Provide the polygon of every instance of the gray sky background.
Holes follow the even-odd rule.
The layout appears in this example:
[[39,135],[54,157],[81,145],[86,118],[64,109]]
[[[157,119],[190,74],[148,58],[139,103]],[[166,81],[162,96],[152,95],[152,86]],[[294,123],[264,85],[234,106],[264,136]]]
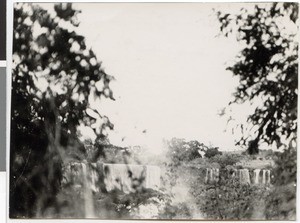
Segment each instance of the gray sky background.
[[[234,60],[241,47],[234,36],[227,38],[219,36],[219,25],[214,9],[234,13],[242,7],[252,8],[253,4],[244,4],[234,3],[230,4],[194,3],[86,3],[73,5],[82,11],[78,16],[80,23],[77,32],[86,37],[87,44],[93,49],[108,74],[113,75],[116,79],[111,86],[117,101],[111,101],[105,100],[92,105],[102,113],[108,116],[115,126],[115,130],[109,133],[109,137],[112,143],[120,146],[141,145],[156,153],[161,151],[163,138],[168,139],[175,137],[198,140],[204,143],[219,146],[221,150],[233,150],[239,148],[234,146],[234,140],[240,136],[236,133],[233,135],[230,128],[225,132],[227,119],[217,116],[219,110],[225,107],[232,98],[233,91],[238,82],[226,68],[228,64]],[[249,106],[236,107],[233,113],[236,123],[242,122],[250,111]],[[92,137],[92,131],[88,128],[81,128],[87,137]],[[45,8],[53,8],[49,5]]]
[[[226,63],[232,61],[241,47],[236,41],[234,36],[229,38],[217,37],[219,33],[219,24],[212,8],[234,11],[242,6],[237,4],[225,5],[219,5],[199,3],[193,4],[142,4],[86,4],[76,5],[82,12],[79,16],[80,25],[78,31],[86,37],[87,41],[103,64],[106,72],[114,76],[116,80],[112,85],[113,91],[117,100],[113,102],[105,101],[98,105],[99,110],[108,116],[115,125],[115,131],[109,133],[111,142],[121,146],[136,145],[144,145],[156,152],[160,151],[162,138],[181,137],[188,139],[196,139],[202,142],[218,146],[222,149],[235,150],[234,137],[231,132],[224,132],[227,119],[218,117],[217,112],[227,105],[237,83],[230,72],[226,71]],[[239,111],[241,118],[245,112]],[[147,132],[143,133],[146,128]],[[124,141],[120,140],[125,137]]]

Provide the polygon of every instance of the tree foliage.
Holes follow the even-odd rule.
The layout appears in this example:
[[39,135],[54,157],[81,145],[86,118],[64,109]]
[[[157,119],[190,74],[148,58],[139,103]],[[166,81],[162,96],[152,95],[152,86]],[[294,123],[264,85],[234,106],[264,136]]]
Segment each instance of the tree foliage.
[[237,144],[244,145],[248,145],[249,153],[258,153],[258,147],[260,142],[265,142],[270,145],[275,142],[278,147],[288,145],[290,141],[296,142],[297,122],[298,73],[298,43],[297,39],[298,3],[270,3],[268,4],[258,4],[254,6],[253,10],[242,8],[239,14],[235,15],[229,14],[222,12],[218,12],[218,18],[220,22],[220,30],[226,37],[231,33],[236,33],[238,41],[244,44],[244,47],[236,58],[235,63],[226,69],[231,71],[234,76],[238,76],[240,81],[234,94],[234,100],[230,103],[242,103],[249,102],[256,105],[259,101],[254,113],[249,115],[247,122],[251,124],[249,129],[254,129],[254,135],[245,134]]
[[257,219],[261,220],[265,219],[265,206],[264,199],[269,198],[269,192],[268,188],[240,183],[237,179],[228,176],[227,172],[223,169],[221,172],[219,181],[212,184],[200,184],[202,176],[200,175],[197,180],[191,182],[190,191],[196,199],[197,205],[199,209],[207,219],[222,220],[253,220]]
[[201,158],[201,154],[198,152],[202,151],[206,151],[208,147],[201,143],[195,140],[190,141],[186,141],[185,139],[176,138],[172,138],[171,140],[167,142],[168,146],[168,152],[167,157],[169,157],[174,165],[178,165],[182,162],[188,162],[197,158]]
[[208,148],[205,152],[204,156],[207,158],[211,158],[217,155],[222,155],[222,152],[220,152],[218,147],[214,147],[216,148]]
[[[98,101],[103,98],[114,99],[109,86],[112,77],[106,74],[93,51],[86,46],[84,37],[75,32],[75,27],[79,25],[75,15],[79,12],[73,8],[70,3],[56,4],[51,13],[36,4],[15,4],[14,11],[12,87],[11,120],[10,171],[10,217],[30,217],[42,215],[44,209],[49,205],[56,204],[55,208],[59,209],[55,196],[59,190],[61,175],[61,167],[64,161],[71,159],[81,160],[87,158],[86,151],[82,143],[78,139],[78,129],[79,125],[92,126],[97,138],[99,152],[94,153],[100,155],[101,145],[105,138],[105,129],[113,127],[108,118],[98,113],[93,107],[92,101]],[[97,120],[101,120],[101,125],[95,125]]]

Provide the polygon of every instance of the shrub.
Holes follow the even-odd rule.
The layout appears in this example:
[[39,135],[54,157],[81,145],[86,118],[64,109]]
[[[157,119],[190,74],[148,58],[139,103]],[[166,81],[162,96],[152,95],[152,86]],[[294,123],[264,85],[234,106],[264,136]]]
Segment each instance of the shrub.
[[218,147],[214,147],[216,148],[208,148],[205,153],[204,156],[207,158],[211,158],[217,155],[222,155],[222,152],[220,152]]

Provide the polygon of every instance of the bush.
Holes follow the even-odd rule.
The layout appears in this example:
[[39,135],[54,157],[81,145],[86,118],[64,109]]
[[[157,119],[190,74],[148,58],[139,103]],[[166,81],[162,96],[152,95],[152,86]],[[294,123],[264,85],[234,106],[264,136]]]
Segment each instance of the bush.
[[234,165],[239,162],[244,158],[244,156],[237,154],[231,154],[226,153],[222,154],[218,154],[210,158],[210,161],[218,163],[221,167],[221,168],[225,168],[226,166],[230,166]]
[[269,195],[268,188],[264,187],[257,187],[252,185],[244,184],[240,184],[236,179],[230,178],[226,175],[226,169],[225,172],[220,174],[222,176],[219,182],[212,184],[199,184],[199,179],[191,184],[191,193],[194,195],[197,202],[198,209],[203,213],[205,218],[209,219],[220,220],[236,220],[263,219],[265,218],[263,205],[265,198]]
[[222,155],[222,152],[220,152],[218,147],[214,147],[216,148],[208,148],[205,153],[204,156],[207,158],[211,158],[217,155]]

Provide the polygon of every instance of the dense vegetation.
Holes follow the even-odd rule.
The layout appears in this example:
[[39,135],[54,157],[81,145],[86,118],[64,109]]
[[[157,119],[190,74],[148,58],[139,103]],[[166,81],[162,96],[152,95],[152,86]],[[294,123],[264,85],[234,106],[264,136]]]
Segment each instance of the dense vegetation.
[[278,148],[292,146],[295,148],[297,131],[297,109],[298,87],[298,41],[299,37],[298,32],[298,3],[269,3],[267,4],[259,4],[248,10],[244,8],[236,15],[223,12],[218,12],[218,16],[220,23],[220,30],[226,37],[232,33],[236,35],[238,40],[244,47],[237,56],[235,62],[227,68],[233,75],[238,77],[240,81],[234,93],[234,100],[229,103],[229,107],[233,103],[243,104],[244,103],[250,103],[255,105],[255,111],[249,115],[247,120],[248,126],[241,125],[243,136],[238,142],[239,145],[247,145],[249,154],[254,154],[258,152],[259,145],[264,142],[270,145],[275,143]]
[[277,3],[259,4],[254,6],[253,10],[249,10],[242,8],[240,12],[235,15],[224,12],[218,12],[218,16],[220,23],[220,30],[226,36],[232,34],[236,34],[238,41],[244,45],[244,47],[236,58],[235,62],[228,68],[234,76],[239,77],[240,82],[234,94],[234,100],[228,104],[236,104],[249,103],[256,106],[254,112],[247,117],[248,126],[240,125],[243,136],[238,142],[239,145],[245,145],[249,154],[257,154],[261,143],[266,143],[269,145],[274,145],[278,148],[283,148],[284,152],[275,157],[276,162],[275,175],[276,175],[275,186],[267,200],[268,209],[266,214],[268,218],[274,219],[288,218],[295,215],[296,181],[296,156],[297,124],[298,78],[298,47],[299,31],[298,33],[299,19],[298,17],[299,7],[298,3],[289,3]]
[[[93,108],[93,102],[104,100],[115,100],[109,84],[114,78],[105,73],[99,60],[91,49],[87,48],[84,37],[75,32],[78,22],[76,16],[79,11],[74,10],[71,3],[58,4],[54,5],[52,14],[37,4],[15,4],[14,13],[12,86],[10,174],[10,218],[45,217],[54,218],[67,217],[82,218],[85,214],[84,200],[86,195],[83,191],[85,180],[71,180],[64,182],[64,172],[69,163],[75,162],[88,165],[92,163],[145,164],[159,165],[162,170],[162,185],[159,190],[147,189],[140,187],[144,179],[139,179],[134,191],[127,194],[118,189],[108,192],[104,185],[103,178],[98,178],[99,191],[93,192],[92,205],[96,212],[96,217],[113,219],[120,218],[145,218],[184,219],[188,218],[225,219],[291,219],[295,218],[296,174],[296,149],[297,113],[298,43],[293,29],[283,32],[277,22],[286,19],[294,26],[298,17],[297,10],[298,5],[293,3],[269,4],[265,7],[255,6],[253,12],[242,9],[241,14],[233,15],[219,12],[218,17],[221,24],[221,30],[226,36],[233,32],[237,33],[238,41],[244,42],[245,46],[234,64],[227,69],[240,78],[240,85],[236,88],[234,103],[253,103],[261,98],[263,103],[258,105],[254,113],[248,117],[249,130],[253,127],[254,132],[246,132],[238,144],[247,146],[247,152],[224,152],[218,147],[204,145],[196,140],[188,140],[176,138],[166,141],[167,151],[164,158],[144,155],[142,147],[124,148],[112,145],[108,139],[106,131],[114,128],[109,119]],[[231,177],[231,173],[238,169],[258,167],[272,169],[272,185],[256,185],[244,184]],[[209,167],[220,170],[218,181],[205,183],[206,171]],[[258,146],[263,142],[285,148],[284,152],[260,151]],[[96,136],[95,140],[82,140],[81,127],[90,127]],[[149,210],[154,212],[148,216]],[[88,182],[91,176],[86,176]]]
[[[296,154],[289,152],[280,153],[270,150],[261,152],[259,156],[253,155],[248,155],[241,152],[224,152],[208,158],[205,153],[204,158],[198,158],[181,160],[181,162],[176,161],[170,161],[168,165],[169,177],[173,187],[185,187],[189,194],[185,198],[186,200],[181,204],[177,210],[178,216],[195,217],[194,213],[201,212],[201,218],[226,220],[267,219],[282,219],[280,220],[294,219],[296,211],[296,174]],[[236,169],[241,169],[243,168],[253,169],[258,168],[266,168],[272,170],[272,175],[277,177],[271,177],[272,186],[243,184],[238,180],[229,175]],[[220,168],[220,177],[218,182],[206,184],[204,180],[206,168]],[[216,150],[216,148],[207,148],[206,152],[210,154],[210,150]],[[266,160],[272,161],[275,160],[275,163],[265,164]],[[262,161],[264,167],[259,167],[257,162]],[[171,153],[174,152],[174,147],[169,147]],[[188,208],[182,204],[188,204]],[[183,146],[181,150],[186,150]],[[253,161],[254,165],[250,165]],[[192,201],[189,197],[193,197]],[[243,166],[248,164],[248,167]]]
[[[59,192],[62,172],[61,171],[63,163],[71,159],[82,160],[87,158],[87,153],[82,142],[78,138],[78,129],[79,125],[90,126],[98,120],[102,120],[102,126],[94,125],[93,130],[97,137],[94,156],[101,154],[101,146],[105,138],[105,129],[113,127],[108,118],[102,116],[93,109],[89,97],[99,100],[105,98],[113,99],[112,93],[109,86],[112,77],[106,74],[102,68],[101,64],[92,50],[87,48],[84,37],[76,33],[74,29],[78,24],[76,17],[77,11],[73,9],[71,4],[57,4],[54,8],[57,17],[51,16],[46,10],[34,4],[16,4],[14,10],[13,55],[12,84],[11,127],[10,186],[10,217],[20,216],[29,217],[42,215],[48,205],[60,207],[55,195]],[[89,115],[92,111],[96,116]],[[102,84],[102,88],[97,87]]]

